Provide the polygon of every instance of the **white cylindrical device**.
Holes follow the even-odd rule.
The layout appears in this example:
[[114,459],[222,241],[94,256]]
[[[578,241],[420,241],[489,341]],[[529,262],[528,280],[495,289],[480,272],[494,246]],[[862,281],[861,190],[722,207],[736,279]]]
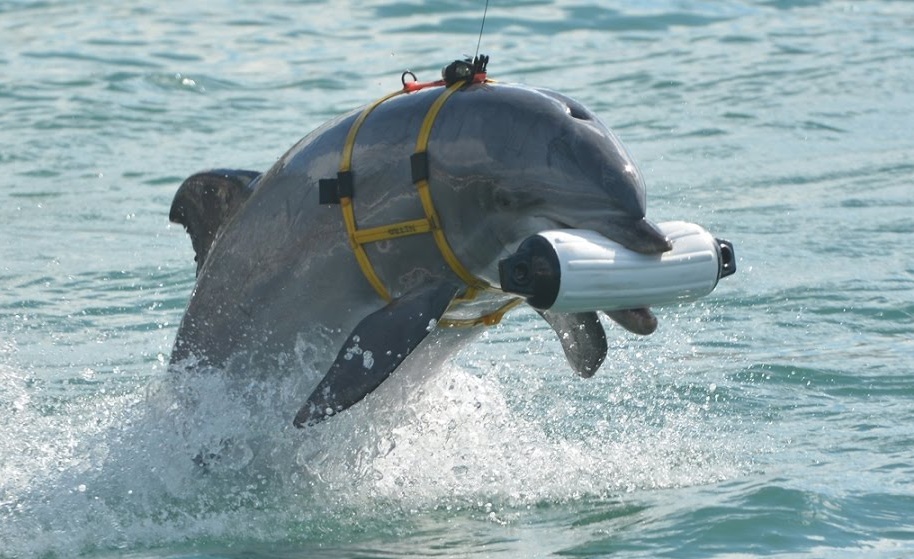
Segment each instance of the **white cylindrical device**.
[[656,224],[672,244],[672,249],[661,254],[647,255],[635,252],[593,231],[569,229],[543,231],[523,241],[515,254],[498,263],[502,291],[524,296],[533,308],[558,312],[610,311],[663,305],[695,300],[712,292],[721,278],[736,272],[734,251],[731,243],[716,238],[700,226],[691,223],[677,221]]

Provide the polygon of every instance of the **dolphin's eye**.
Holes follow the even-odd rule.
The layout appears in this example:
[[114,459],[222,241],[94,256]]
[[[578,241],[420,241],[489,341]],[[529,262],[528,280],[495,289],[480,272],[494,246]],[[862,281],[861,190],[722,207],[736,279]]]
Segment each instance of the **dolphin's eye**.
[[543,200],[538,196],[532,193],[512,189],[496,188],[492,193],[492,203],[498,211],[514,211],[527,210],[543,203]]
[[514,197],[504,190],[499,189],[494,192],[494,203],[497,209],[502,210],[510,210],[515,204]]

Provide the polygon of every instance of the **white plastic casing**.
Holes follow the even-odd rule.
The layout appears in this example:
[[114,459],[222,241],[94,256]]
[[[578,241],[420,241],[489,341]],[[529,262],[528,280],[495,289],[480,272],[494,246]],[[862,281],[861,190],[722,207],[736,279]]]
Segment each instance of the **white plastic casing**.
[[646,255],[634,252],[595,232],[587,230],[551,230],[538,233],[552,245],[560,265],[560,287],[555,301],[550,310],[560,312],[587,312],[596,310],[609,311],[672,304],[698,299],[712,292],[718,283],[722,268],[719,242],[707,231],[696,224],[678,221],[656,224],[672,243],[672,250],[656,255]]

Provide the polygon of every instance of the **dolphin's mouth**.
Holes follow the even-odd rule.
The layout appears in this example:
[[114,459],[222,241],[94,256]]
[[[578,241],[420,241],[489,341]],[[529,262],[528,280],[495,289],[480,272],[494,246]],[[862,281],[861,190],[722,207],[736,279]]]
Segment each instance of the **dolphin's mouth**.
[[614,222],[606,224],[603,228],[595,227],[594,229],[608,238],[621,244],[626,248],[636,252],[649,255],[666,252],[672,249],[672,244],[665,234],[652,222],[644,218],[630,222]]
[[658,254],[672,250],[672,245],[666,234],[661,231],[656,224],[644,218],[629,220],[588,220],[575,226],[564,222],[558,222],[559,228],[570,229],[588,229],[598,232],[607,238],[620,244],[630,250],[643,254]]

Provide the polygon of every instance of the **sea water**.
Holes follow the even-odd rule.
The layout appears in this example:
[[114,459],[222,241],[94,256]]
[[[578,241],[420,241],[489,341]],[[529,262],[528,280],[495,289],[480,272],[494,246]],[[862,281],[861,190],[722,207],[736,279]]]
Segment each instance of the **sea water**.
[[[699,303],[656,309],[662,325],[654,335],[640,339],[607,322],[610,356],[593,380],[573,376],[549,327],[530,310],[515,311],[421,387],[396,402],[367,401],[307,435],[291,427],[285,403],[300,400],[290,376],[233,382],[216,375],[169,375],[168,354],[195,280],[192,248],[181,227],[166,221],[171,198],[185,176],[214,166],[265,170],[295,141],[326,120],[397,89],[403,69],[430,80],[450,61],[476,52],[483,2],[366,1],[40,2],[0,0],[0,503],[0,557],[236,558],[241,557],[907,557],[914,556],[914,262],[914,4],[900,1],[796,1],[491,2],[481,42],[493,78],[555,89],[581,100],[614,129],[640,164],[648,184],[648,218],[693,221],[736,244],[739,271]],[[220,457],[202,470],[189,457],[201,447]],[[289,359],[290,367],[309,368],[306,344]]]

